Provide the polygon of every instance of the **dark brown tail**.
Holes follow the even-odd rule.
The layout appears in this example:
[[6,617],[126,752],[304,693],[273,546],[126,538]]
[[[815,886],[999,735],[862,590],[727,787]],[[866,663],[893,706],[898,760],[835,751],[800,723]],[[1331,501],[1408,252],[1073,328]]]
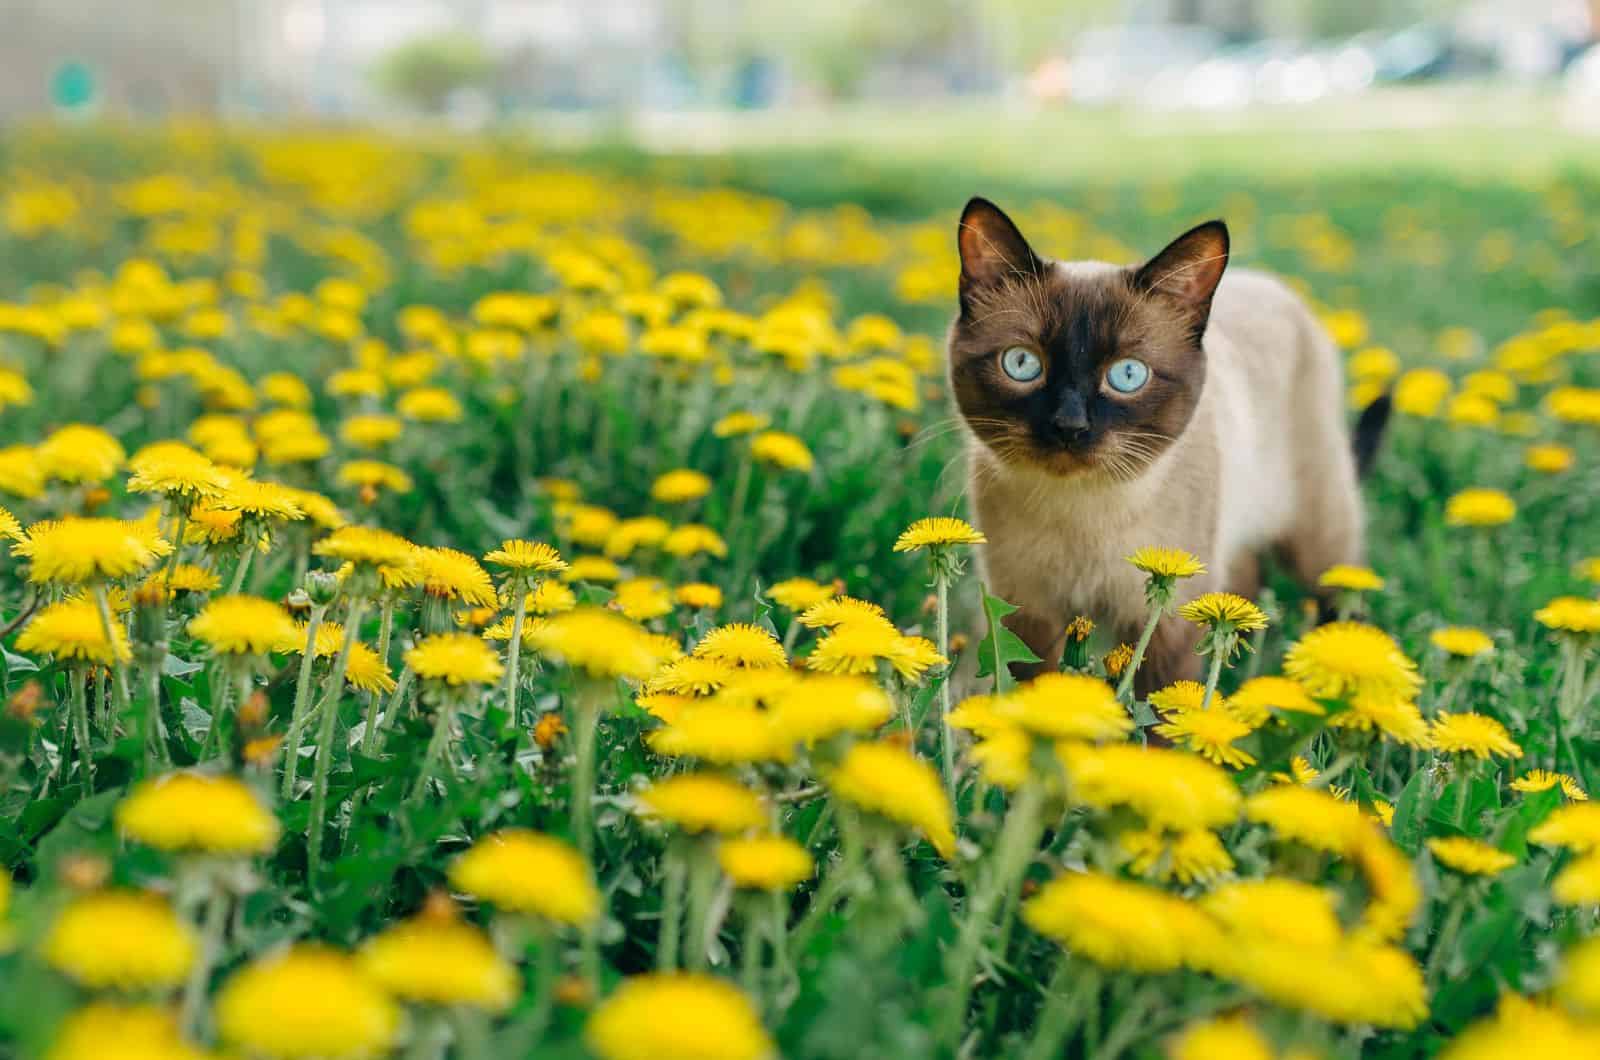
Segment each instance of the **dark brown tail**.
[[1359,477],[1366,478],[1376,458],[1381,441],[1392,412],[1392,397],[1386,391],[1362,411],[1355,426],[1352,443]]

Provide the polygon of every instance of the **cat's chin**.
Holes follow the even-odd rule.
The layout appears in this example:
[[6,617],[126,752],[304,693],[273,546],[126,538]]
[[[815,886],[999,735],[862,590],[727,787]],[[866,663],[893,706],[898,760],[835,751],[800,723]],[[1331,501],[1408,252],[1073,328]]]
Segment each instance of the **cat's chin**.
[[1103,463],[1093,451],[1082,453],[1061,449],[1031,448],[1023,453],[1012,453],[1005,457],[993,456],[998,462],[1011,469],[1036,474],[1042,474],[1059,479],[1069,479],[1094,477],[1104,473]]

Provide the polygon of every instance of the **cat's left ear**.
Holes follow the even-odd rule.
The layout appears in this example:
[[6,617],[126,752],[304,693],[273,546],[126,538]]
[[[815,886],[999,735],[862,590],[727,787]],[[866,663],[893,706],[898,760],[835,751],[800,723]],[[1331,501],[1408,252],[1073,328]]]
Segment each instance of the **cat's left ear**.
[[1135,272],[1133,283],[1137,289],[1165,295],[1191,315],[1197,335],[1202,333],[1209,316],[1212,299],[1229,259],[1230,239],[1226,225],[1221,220],[1212,220],[1199,225],[1180,236]]

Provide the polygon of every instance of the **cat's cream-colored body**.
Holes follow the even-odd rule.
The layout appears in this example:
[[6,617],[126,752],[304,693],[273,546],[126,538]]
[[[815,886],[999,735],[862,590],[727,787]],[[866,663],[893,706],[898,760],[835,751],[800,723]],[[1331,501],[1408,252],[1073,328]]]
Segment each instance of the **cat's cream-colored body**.
[[[1125,561],[1132,551],[1146,545],[1182,548],[1202,558],[1209,573],[1181,583],[1180,600],[1219,588],[1251,595],[1258,587],[1257,554],[1277,548],[1307,584],[1332,564],[1361,562],[1363,514],[1352,450],[1345,423],[1342,367],[1337,351],[1303,302],[1280,281],[1259,272],[1229,270],[1216,290],[1205,335],[1206,375],[1196,411],[1181,436],[1131,482],[1092,471],[1062,478],[1025,463],[1005,463],[974,438],[970,440],[970,493],[976,521],[989,540],[980,560],[991,591],[1022,609],[1012,626],[1042,657],[1056,659],[1065,622],[1085,614],[1127,641],[1136,637],[1147,616],[1142,574]],[[1160,626],[1139,685],[1153,687],[1197,673],[1193,628],[1170,617]],[[1052,268],[1088,275],[1111,267],[1093,263],[1056,263]]]

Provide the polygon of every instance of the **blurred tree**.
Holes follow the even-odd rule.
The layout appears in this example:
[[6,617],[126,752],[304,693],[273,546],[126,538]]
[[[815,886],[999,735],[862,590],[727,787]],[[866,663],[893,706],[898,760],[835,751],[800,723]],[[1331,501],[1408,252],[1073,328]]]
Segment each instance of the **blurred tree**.
[[381,59],[374,71],[375,82],[380,90],[402,102],[429,112],[442,111],[452,93],[462,89],[487,86],[493,76],[495,64],[484,45],[472,36],[449,33],[418,37],[396,47]]

